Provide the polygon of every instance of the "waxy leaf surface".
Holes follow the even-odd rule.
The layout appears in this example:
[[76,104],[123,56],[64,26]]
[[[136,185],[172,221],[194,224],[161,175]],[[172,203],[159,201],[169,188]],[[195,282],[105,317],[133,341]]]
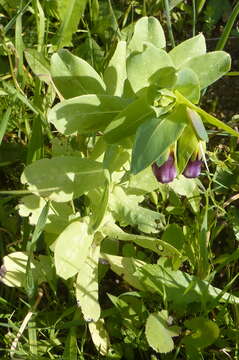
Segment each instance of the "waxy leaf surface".
[[83,159],[76,156],[63,156],[50,159],[42,159],[37,161],[26,167],[21,177],[22,184],[28,184],[28,190],[41,196],[57,202],[66,202],[75,198],[90,190],[103,185],[105,180],[104,171],[101,164],[95,161],[87,159]]
[[51,62],[51,72],[52,78],[57,88],[63,97],[67,99],[85,94],[105,94],[105,85],[103,81],[97,72],[84,60],[76,56],[71,54],[67,49],[63,49],[56,53],[52,55]]
[[56,270],[57,274],[61,277],[66,280],[81,271],[85,264],[86,259],[89,254],[89,250],[93,240],[93,235],[88,234],[88,223],[81,221],[76,221],[71,223],[70,223],[58,237],[56,241],[54,254]]
[[126,68],[126,42],[124,41],[120,41],[117,45],[116,49],[106,69],[104,75],[104,81],[106,85],[106,91],[108,95],[122,96],[123,94],[124,89],[125,81],[127,77]]
[[132,51],[142,51],[143,49],[143,45],[146,43],[150,43],[156,47],[159,48],[163,48],[166,46],[166,42],[164,32],[162,27],[158,20],[154,17],[147,17],[145,16],[138,20],[135,25],[134,32],[134,33],[130,41],[128,46],[131,52]]
[[101,310],[98,300],[98,263],[100,252],[100,246],[93,244],[85,261],[85,262],[77,276],[76,283],[76,297],[78,305],[80,306],[85,320],[88,321],[93,321],[95,322],[99,319]]
[[180,106],[175,108],[173,112],[161,118],[154,118],[146,122],[139,127],[137,132],[133,149],[132,158],[131,170],[133,174],[137,174],[139,172],[143,170],[157,160],[178,138],[187,124],[188,120],[186,117],[186,111],[184,106]]
[[136,93],[143,88],[150,85],[150,78],[160,69],[166,67],[174,67],[173,63],[169,55],[165,51],[155,47],[154,45],[147,44],[143,52],[141,53],[133,53],[128,57],[127,62],[127,70],[128,78],[133,89],[135,93]]
[[184,63],[195,57],[202,55],[206,53],[206,44],[204,36],[200,34],[196,36],[187,40],[186,40],[178,45],[169,52],[169,54],[176,68],[181,68],[179,67],[184,66]]
[[59,132],[65,135],[70,135],[78,132],[81,134],[86,134],[98,131],[99,130],[103,130],[120,111],[127,105],[127,101],[120,98],[108,95],[96,95],[93,94],[89,95],[84,95],[63,101],[54,106],[48,113],[48,119],[56,128]]

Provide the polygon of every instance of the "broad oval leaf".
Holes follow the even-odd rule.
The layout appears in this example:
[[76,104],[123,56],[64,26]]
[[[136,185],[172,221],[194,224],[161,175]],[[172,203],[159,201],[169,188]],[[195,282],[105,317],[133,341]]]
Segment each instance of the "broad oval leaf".
[[177,80],[174,89],[178,90],[180,93],[193,103],[197,104],[199,102],[200,98],[200,86],[199,79],[195,72],[192,69],[188,68],[182,68],[184,69],[180,69],[177,73]]
[[108,143],[115,143],[120,141],[125,138],[135,134],[138,127],[145,121],[155,116],[155,112],[152,109],[147,102],[145,98],[140,98],[135,101],[131,103],[116,116],[110,123],[107,127],[104,132],[105,133],[104,138]]
[[63,101],[54,106],[48,113],[48,119],[56,128],[61,134],[70,135],[78,131],[82,134],[86,134],[100,130],[103,130],[112,120],[126,105],[127,101],[120,98],[108,95],[97,95],[92,94],[88,95],[84,95]]
[[104,319],[100,319],[96,322],[90,322],[88,326],[89,326],[89,330],[91,335],[92,340],[96,348],[100,353],[100,354],[104,356],[107,355],[110,345],[109,335],[108,334],[105,327]]
[[78,96],[85,94],[105,94],[105,85],[103,81],[97,72],[84,60],[76,56],[71,54],[67,49],[63,49],[56,53],[52,55],[51,62],[51,72],[52,78],[57,88],[63,96],[66,99]]
[[101,310],[98,300],[98,263],[100,252],[100,245],[93,245],[89,251],[89,254],[80,271],[77,276],[75,288],[76,290],[76,298],[78,304],[81,308],[85,321],[92,321],[96,322],[100,318],[100,314]]
[[93,240],[93,235],[89,234],[89,227],[87,223],[82,221],[75,221],[68,225],[56,240],[55,247],[54,255],[56,270],[57,274],[61,277],[66,280],[81,271],[85,264],[86,259],[89,253],[89,250]]
[[188,320],[185,321],[185,326],[193,330],[193,332],[189,335],[184,337],[182,340],[183,343],[193,348],[200,349],[202,349],[214,343],[217,338],[218,338],[220,330],[219,331],[218,325],[214,321],[201,317],[197,317],[192,319]]
[[125,81],[127,77],[126,68],[126,42],[124,41],[120,41],[117,45],[117,46],[113,55],[105,71],[104,75],[104,79],[106,86],[106,91],[108,95],[122,96],[123,94],[124,87]]
[[114,190],[111,195],[109,199],[109,208],[112,212],[115,219],[117,221],[124,227],[129,225],[133,226],[137,226],[139,230],[145,233],[156,233],[162,225],[164,218],[161,214],[155,211],[142,207],[138,205],[143,200],[142,196],[131,195],[127,195],[124,191],[121,186],[115,186]]
[[213,51],[215,52],[210,52],[200,56],[195,57],[190,59],[181,66],[191,68],[197,75],[199,79],[200,86],[201,90],[213,83],[229,71],[231,66],[231,58],[229,54],[223,51]]
[[178,68],[182,66],[186,62],[190,60],[190,59],[206,53],[206,43],[203,34],[199,34],[199,35],[184,41],[170,51],[169,54],[176,68]]
[[82,159],[78,157],[68,156],[63,156],[50,159],[42,159],[37,161],[26,167],[21,177],[22,184],[28,184],[28,190],[41,196],[57,202],[66,202],[78,197],[87,191],[103,185],[105,181],[104,171],[101,164],[95,161],[87,159]]
[[[60,234],[63,229],[67,226],[69,222],[69,218],[73,216],[73,211],[72,206],[68,203],[58,203],[52,201],[49,209],[47,221],[45,226],[44,231],[54,234]],[[18,204],[19,215],[23,217],[28,217],[29,223],[32,225],[36,225],[42,210],[46,203],[46,201],[44,198],[34,195],[27,195],[21,199],[19,206]]]
[[145,16],[138,20],[135,25],[134,32],[134,33],[129,43],[128,48],[132,51],[141,51],[143,50],[143,46],[145,42],[150,43],[158,48],[165,48],[166,44],[166,42],[164,32],[162,27],[158,20],[154,17],[147,17]]
[[173,336],[177,336],[179,332],[177,327],[173,327],[169,328],[167,320],[168,316],[167,311],[163,310],[158,312],[151,313],[148,318],[146,322],[145,334],[148,342],[151,347],[156,351],[160,353],[167,353],[173,350],[174,344],[172,338]]
[[188,122],[186,114],[186,106],[177,106],[172,113],[168,114],[161,118],[153,118],[140,126],[137,131],[134,145],[133,150],[132,157],[131,170],[133,174],[136,174],[144,169],[155,161],[178,139]]
[[143,88],[149,86],[151,82],[150,80],[155,73],[162,68],[167,67],[174,67],[173,63],[170,56],[163,50],[149,44],[146,44],[144,50],[140,53],[133,53],[128,57],[127,62],[127,70],[128,78],[133,89],[135,93],[136,93]]
[[[1,282],[2,282],[6,285],[12,287],[22,287],[26,286],[26,273],[28,258],[27,254],[23,252],[14,252],[10,254],[3,257],[3,264],[1,267],[0,272],[0,276]],[[31,262],[30,266],[33,272],[35,268],[35,265]]]

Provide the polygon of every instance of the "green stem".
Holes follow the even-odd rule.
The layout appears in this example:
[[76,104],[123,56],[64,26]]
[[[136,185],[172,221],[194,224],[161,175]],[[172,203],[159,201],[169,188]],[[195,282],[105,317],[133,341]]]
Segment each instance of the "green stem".
[[168,30],[171,43],[172,47],[175,47],[175,42],[173,33],[172,28],[170,13],[169,4],[168,0],[164,0],[164,4],[166,16]]
[[195,0],[192,0],[193,10],[193,26],[192,33],[193,37],[195,36],[196,32],[196,7]]
[[216,50],[223,50],[230,34],[232,28],[237,17],[239,13],[239,2],[237,2],[229,18],[222,34],[216,46]]

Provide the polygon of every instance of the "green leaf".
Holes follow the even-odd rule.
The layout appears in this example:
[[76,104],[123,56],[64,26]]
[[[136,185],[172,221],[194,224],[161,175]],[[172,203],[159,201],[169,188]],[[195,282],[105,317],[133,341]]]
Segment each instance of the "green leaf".
[[[147,287],[148,290],[155,291],[176,304],[188,304],[194,302],[203,302],[205,303],[211,301],[219,296],[220,298],[221,290],[211,285],[207,282],[180,270],[175,271],[158,264],[147,264],[138,268],[134,275],[142,285]],[[220,299],[220,300],[229,302],[230,303],[239,303],[239,298],[228,293],[224,293]]]
[[108,143],[115,143],[120,141],[126,137],[134,135],[138,127],[144,122],[148,119],[152,118],[156,114],[152,109],[147,102],[145,98],[140,98],[135,101],[131,103],[116,116],[110,123],[106,128],[104,132],[105,133],[104,138]]
[[56,128],[61,133],[67,135],[75,134],[78,130],[81,134],[86,134],[100,130],[103,130],[122,109],[126,106],[127,102],[121,98],[108,95],[99,95],[91,94],[89,95],[84,95],[63,101],[54,106],[48,113],[48,119]]
[[103,189],[102,195],[99,202],[96,207],[95,212],[92,216],[93,226],[92,224],[92,229],[95,231],[99,228],[103,220],[107,210],[109,198],[110,190],[110,184],[109,179],[107,179],[105,184],[104,191]]
[[188,320],[187,319],[184,323],[186,327],[193,330],[193,331],[190,335],[186,336],[182,339],[182,342],[187,346],[200,349],[203,349],[212,344],[213,344],[218,337],[220,331],[217,324],[213,321],[202,317],[196,317],[196,318]]
[[103,81],[97,72],[84,60],[76,56],[71,54],[68,50],[63,49],[56,53],[51,57],[51,72],[52,78],[57,88],[63,96],[66,99],[86,94],[105,94],[105,85]]
[[67,46],[72,46],[71,42],[72,36],[77,30],[80,19],[84,12],[88,0],[70,0],[70,4],[68,0],[58,0],[57,3],[57,9],[61,20],[60,27],[56,35],[56,40],[58,49]]
[[7,129],[8,124],[10,117],[11,112],[11,108],[9,107],[4,114],[3,116],[3,113],[1,117],[0,130],[0,145],[1,145],[3,138]]
[[21,177],[22,184],[28,184],[28,190],[41,196],[57,202],[66,202],[78,197],[86,192],[99,186],[103,186],[105,180],[104,171],[101,164],[95,161],[87,159],[82,159],[76,156],[63,156],[50,159],[41,159],[26,167]]
[[138,267],[142,267],[146,263],[142,261],[131,257],[130,258],[113,255],[106,254],[102,254],[103,258],[108,261],[112,271],[114,271],[117,275],[121,277],[130,285],[140,290],[146,291],[145,290],[145,286],[138,279],[134,274]]
[[126,68],[126,42],[124,41],[120,41],[117,45],[116,49],[106,69],[104,75],[104,79],[106,86],[106,91],[108,95],[122,96],[123,94],[125,81],[127,77]]
[[149,79],[151,85],[154,85],[157,89],[159,88],[163,88],[172,89],[175,84],[177,80],[176,68],[169,66],[168,67],[164,67],[155,72]]
[[116,220],[119,221],[120,225],[125,227],[129,225],[133,226],[137,226],[139,230],[148,233],[156,233],[161,226],[162,228],[162,221],[165,219],[159,213],[143,207],[139,206],[138,203],[142,201],[144,197],[140,197],[133,195],[127,195],[124,191],[120,186],[115,186],[114,190],[111,195],[109,201],[109,208],[112,212]]
[[156,351],[160,353],[167,353],[173,350],[174,346],[173,342],[172,337],[179,335],[179,328],[175,327],[168,327],[168,312],[165,310],[161,310],[163,311],[151,313],[148,318],[146,322],[145,334],[148,342],[151,347]]
[[56,270],[57,274],[61,277],[66,280],[71,277],[80,272],[84,268],[86,259],[89,254],[89,250],[93,240],[93,235],[90,236],[87,222],[79,221],[71,222],[58,237],[55,244],[55,250],[54,254]]
[[138,245],[144,248],[149,249],[160,255],[168,256],[173,257],[171,256],[176,256],[180,258],[181,254],[177,249],[177,248],[172,245],[166,241],[151,237],[142,235],[130,234],[123,231],[120,227],[115,224],[109,223],[107,222],[102,229],[105,235],[110,238],[123,241],[129,241]]
[[89,251],[89,253],[80,271],[77,276],[76,283],[76,298],[78,304],[81,308],[85,321],[93,321],[95,322],[99,320],[101,311],[100,306],[98,300],[98,263],[100,252],[100,246],[96,244],[93,244]]
[[184,0],[170,0],[169,3],[169,9],[171,10],[182,2]]
[[100,354],[104,356],[107,355],[110,346],[110,342],[108,334],[105,327],[104,320],[105,319],[100,319],[96,322],[90,322],[88,326],[89,326],[89,330],[91,335],[92,340],[96,348],[100,353]]
[[207,112],[193,104],[183,96],[180,92],[176,90],[175,93],[177,97],[177,102],[180,104],[184,104],[190,108],[194,110],[199,114],[200,114],[204,121],[209,123],[212,125],[217,127],[217,128],[225,130],[228,133],[234,136],[239,137],[239,133],[213,116],[207,113]]
[[186,125],[188,121],[186,114],[186,108],[183,106],[177,106],[172,113],[166,115],[160,118],[153,118],[140,126],[137,131],[134,145],[132,155],[131,171],[134,175],[143,170],[150,165],[155,161],[178,139]]
[[[51,202],[48,214],[48,218],[44,230],[47,232],[55,234],[60,234],[63,230],[69,223],[70,218],[72,218],[73,214],[73,210],[69,203],[63,203]],[[28,217],[30,225],[36,225],[42,210],[46,203],[46,200],[38,196],[34,195],[29,195],[22,198],[20,204],[18,205],[19,215],[23,217]]]
[[[193,126],[187,125],[184,129],[181,136],[180,137],[177,142],[177,165],[179,173],[182,173],[191,157],[194,153],[198,151],[199,143],[199,142],[192,127]],[[190,141],[187,140],[190,139]]]
[[78,354],[77,339],[77,329],[76,327],[72,327],[69,331],[67,336],[64,349],[63,360],[77,360],[78,357],[77,352]]
[[206,53],[206,43],[203,34],[200,34],[196,36],[185,41],[181,43],[170,51],[169,54],[176,68],[185,67],[185,63],[191,59],[204,54]]
[[142,51],[144,43],[150,43],[156,47],[159,48],[165,48],[166,44],[166,42],[164,32],[162,27],[158,20],[154,17],[146,17],[146,16],[141,18],[136,22],[133,35],[129,43],[128,47],[130,51]]
[[162,240],[167,243],[171,245],[179,251],[181,251],[184,245],[185,241],[185,237],[182,230],[179,225],[175,224],[171,224],[169,225],[168,225],[164,233],[163,232]]
[[[23,252],[14,252],[10,254],[3,257],[3,264],[1,267],[1,281],[6,285],[10,287],[24,287],[26,284],[26,270],[27,266],[28,258],[27,254]],[[30,264],[32,270],[35,270],[35,266],[32,261]]]
[[128,57],[127,62],[127,70],[128,78],[132,87],[133,91],[136,93],[143,88],[149,86],[151,81],[151,77],[160,69],[166,67],[174,67],[173,63],[169,55],[165,51],[158,48],[152,45],[146,44],[143,53],[133,53]]
[[192,58],[185,62],[182,66],[188,68],[192,69],[197,75],[199,79],[200,87],[202,89],[206,88],[217,80],[229,71],[231,66],[231,59],[229,54],[223,51],[214,51]]
[[145,195],[143,194],[150,193],[158,188],[159,184],[150,167],[148,167],[141,172],[135,175],[130,174],[129,181],[127,188],[127,193],[132,194]]
[[[24,252],[14,252],[3,257],[3,264],[1,267],[1,273],[0,278],[2,282],[6,285],[10,287],[26,287],[26,283],[27,277],[26,278],[28,259],[28,255]],[[33,259],[28,263],[31,268],[33,280],[36,284],[40,284],[43,282],[52,281],[54,276],[54,272],[52,268],[52,264],[51,259],[49,256],[40,255],[37,260]]]
[[50,65],[49,63],[42,53],[37,51],[36,49],[26,49],[24,52],[28,64],[35,75],[41,80],[48,84],[50,83],[51,74],[50,71]]
[[197,136],[200,139],[207,142],[208,140],[208,135],[205,128],[203,123],[199,114],[193,110],[189,108],[187,108],[187,112],[189,119],[191,122],[193,129],[194,129]]
[[177,76],[177,80],[174,89],[178,90],[180,93],[193,103],[197,104],[199,102],[200,98],[200,85],[198,77],[194,71],[189,68],[183,68],[178,71]]

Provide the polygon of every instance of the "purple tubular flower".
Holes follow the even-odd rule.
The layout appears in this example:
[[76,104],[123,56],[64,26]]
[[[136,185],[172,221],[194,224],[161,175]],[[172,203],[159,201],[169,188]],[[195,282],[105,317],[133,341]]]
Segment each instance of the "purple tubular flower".
[[164,183],[168,183],[172,181],[173,181],[177,174],[174,162],[174,156],[171,154],[170,154],[167,161],[162,165],[160,167],[155,163],[152,164],[152,168],[155,176],[159,182]]
[[195,178],[199,176],[201,172],[201,168],[202,162],[201,160],[193,160],[195,161],[190,160],[189,161],[183,173],[183,175],[187,178]]

